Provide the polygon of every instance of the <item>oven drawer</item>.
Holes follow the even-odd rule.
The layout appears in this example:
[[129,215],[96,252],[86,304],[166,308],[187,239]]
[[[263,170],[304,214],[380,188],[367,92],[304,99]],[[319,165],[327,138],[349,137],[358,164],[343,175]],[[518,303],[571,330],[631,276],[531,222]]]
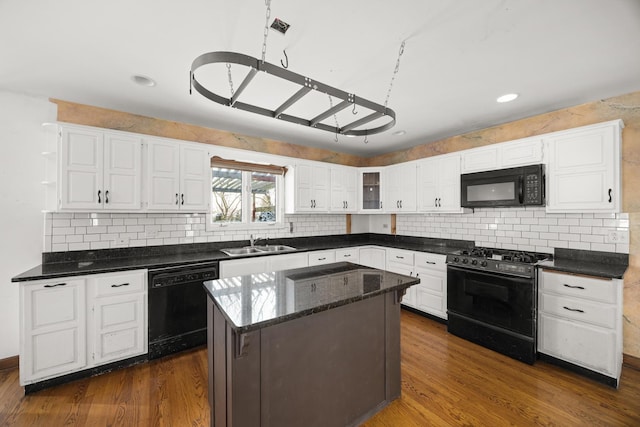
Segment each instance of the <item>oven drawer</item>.
[[441,271],[446,271],[446,255],[435,254],[427,253],[415,253],[415,266],[417,267],[440,270]]
[[583,298],[610,303],[616,302],[616,289],[612,280],[561,273],[547,271],[543,269],[540,279],[540,290],[543,292],[551,292],[557,294]]
[[547,294],[542,293],[540,301],[540,310],[547,314],[551,314],[568,319],[575,320],[608,328],[615,328],[616,324],[616,306],[610,305],[573,298]]
[[129,272],[121,274],[116,273],[97,276],[95,280],[95,291],[97,297],[116,295],[127,294],[141,292],[145,291],[145,281],[147,274],[146,270],[140,270],[135,272]]

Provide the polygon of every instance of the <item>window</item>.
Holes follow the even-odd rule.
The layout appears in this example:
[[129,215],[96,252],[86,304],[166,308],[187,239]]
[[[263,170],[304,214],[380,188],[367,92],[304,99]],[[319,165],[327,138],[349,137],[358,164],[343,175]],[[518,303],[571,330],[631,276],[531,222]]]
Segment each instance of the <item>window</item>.
[[211,162],[212,182],[212,197],[210,222],[211,226],[241,226],[258,227],[264,225],[272,225],[282,222],[281,215],[282,209],[279,200],[281,199],[282,177],[286,169],[281,167],[237,162],[214,157]]

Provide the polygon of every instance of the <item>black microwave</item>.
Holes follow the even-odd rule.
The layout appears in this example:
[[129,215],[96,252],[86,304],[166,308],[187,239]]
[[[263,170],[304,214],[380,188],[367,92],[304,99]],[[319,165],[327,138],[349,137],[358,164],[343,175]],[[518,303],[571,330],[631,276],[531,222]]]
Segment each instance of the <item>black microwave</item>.
[[481,207],[545,206],[545,169],[543,164],[465,174],[461,174],[461,206],[470,208]]

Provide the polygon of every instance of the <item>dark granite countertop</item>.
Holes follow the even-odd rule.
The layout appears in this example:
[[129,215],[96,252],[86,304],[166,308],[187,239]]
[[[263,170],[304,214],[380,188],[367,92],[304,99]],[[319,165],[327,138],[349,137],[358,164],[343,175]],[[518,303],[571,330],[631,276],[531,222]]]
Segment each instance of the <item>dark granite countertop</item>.
[[588,275],[606,278],[622,278],[628,266],[628,254],[621,254],[605,252],[563,249],[557,248],[555,250],[554,260],[548,261],[543,261],[538,264],[539,267],[547,270],[551,270]]
[[389,292],[405,289],[420,282],[417,278],[398,274],[349,263],[342,262],[326,265],[207,281],[203,284],[209,296],[221,311],[232,328],[239,333],[244,333],[355,302]]
[[[12,282],[28,281],[139,269],[150,269],[243,258],[228,256],[219,250],[223,248],[248,246],[248,241],[230,241],[225,242],[159,246],[85,251],[74,251],[43,254],[43,263],[12,278]],[[363,233],[357,234],[275,239],[269,240],[269,244],[281,244],[295,247],[298,253],[326,249],[336,249],[368,245],[373,245],[442,254],[446,254],[464,247],[473,247],[473,242],[467,241]]]

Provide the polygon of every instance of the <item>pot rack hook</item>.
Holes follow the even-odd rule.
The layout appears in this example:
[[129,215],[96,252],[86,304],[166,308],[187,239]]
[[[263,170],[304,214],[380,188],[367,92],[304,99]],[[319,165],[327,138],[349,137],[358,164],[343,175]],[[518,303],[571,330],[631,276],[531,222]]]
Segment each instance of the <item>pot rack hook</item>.
[[368,136],[369,135],[365,134],[364,143],[367,144],[368,144],[369,140],[368,142]]
[[354,94],[353,100],[354,98],[352,113],[353,115],[357,115],[359,113],[356,110],[355,96]]
[[338,133],[336,130],[334,142],[338,142]]
[[287,54],[285,49],[283,49],[283,53],[286,61],[286,66],[284,62],[283,64],[282,58],[280,61],[283,68],[287,69],[289,65],[289,62]]

